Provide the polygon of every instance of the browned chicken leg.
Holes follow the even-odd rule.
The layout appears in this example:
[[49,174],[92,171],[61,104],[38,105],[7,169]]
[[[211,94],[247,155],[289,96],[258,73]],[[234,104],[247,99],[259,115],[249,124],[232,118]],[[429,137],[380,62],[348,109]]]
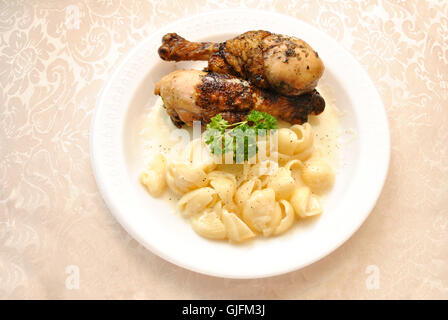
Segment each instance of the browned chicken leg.
[[210,42],[190,42],[174,33],[167,34],[163,37],[161,46],[158,51],[161,58],[168,61],[195,60],[208,60],[208,71],[238,76],[250,81],[260,88],[271,89],[284,95],[294,96],[312,91],[315,87],[324,70],[324,65],[317,53],[303,40],[293,37],[285,36],[264,31],[249,31],[235,38],[219,44]]
[[219,113],[232,124],[244,120],[247,114],[253,109],[266,112],[274,116],[294,124],[300,124],[306,122],[309,114],[319,114],[325,109],[325,100],[315,91],[295,97],[286,97],[270,91],[266,91],[252,85],[247,81],[225,74],[210,73],[196,70],[177,70],[165,76],[156,84],[155,93],[162,97],[166,109],[174,124],[179,127],[184,123],[191,126],[194,121],[201,121],[204,125],[210,122],[211,118]]

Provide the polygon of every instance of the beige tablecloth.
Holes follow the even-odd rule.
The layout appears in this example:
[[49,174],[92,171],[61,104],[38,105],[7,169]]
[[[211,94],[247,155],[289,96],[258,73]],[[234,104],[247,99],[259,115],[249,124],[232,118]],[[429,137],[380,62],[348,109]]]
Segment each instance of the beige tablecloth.
[[[144,298],[155,299],[178,298],[264,298],[268,299],[325,298],[448,298],[448,3],[444,1],[366,1],[361,3],[332,1],[130,1],[124,0],[94,1],[18,1],[3,1],[0,7],[0,251],[0,298]],[[391,128],[392,153],[390,171],[384,189],[375,209],[357,233],[335,252],[318,262],[301,270],[273,278],[253,280],[234,280],[214,278],[194,273],[170,264],[144,249],[123,230],[104,204],[93,177],[89,157],[89,127],[94,105],[103,84],[113,67],[126,52],[154,30],[176,19],[196,13],[231,7],[258,8],[288,14],[310,23],[333,37],[357,57],[373,79],[386,106]]]

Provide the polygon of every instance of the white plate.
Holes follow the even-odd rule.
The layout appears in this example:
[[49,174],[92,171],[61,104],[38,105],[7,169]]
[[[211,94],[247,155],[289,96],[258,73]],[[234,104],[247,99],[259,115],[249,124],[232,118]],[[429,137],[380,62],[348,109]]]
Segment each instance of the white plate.
[[[367,74],[357,61],[333,39],[315,28],[294,18],[274,13],[251,10],[227,10],[198,15],[177,21],[157,31],[143,41],[122,60],[105,86],[98,100],[91,130],[91,153],[94,172],[100,190],[111,211],[127,231],[147,248],[164,259],[188,269],[210,275],[233,278],[254,278],[272,276],[302,268],[329,254],[349,238],[362,224],[372,209],[381,191],[388,169],[390,147],[387,117],[379,95]],[[137,119],[145,110],[144,106],[156,100],[153,91],[155,82],[175,68],[175,64],[162,61],[158,56],[157,50],[165,33],[176,32],[191,40],[223,40],[244,32],[257,29],[297,36],[305,40],[319,53],[326,67],[325,74],[320,83],[329,85],[335,93],[336,106],[346,113],[341,122],[342,130],[353,129],[356,133],[356,139],[342,148],[342,165],[338,172],[335,185],[325,203],[325,212],[318,218],[306,223],[298,223],[295,229],[283,236],[270,239],[259,239],[248,245],[237,246],[222,242],[209,241],[197,235],[186,220],[179,215],[171,213],[170,207],[163,201],[151,198],[139,184],[137,178],[143,167],[135,152],[132,139]]]

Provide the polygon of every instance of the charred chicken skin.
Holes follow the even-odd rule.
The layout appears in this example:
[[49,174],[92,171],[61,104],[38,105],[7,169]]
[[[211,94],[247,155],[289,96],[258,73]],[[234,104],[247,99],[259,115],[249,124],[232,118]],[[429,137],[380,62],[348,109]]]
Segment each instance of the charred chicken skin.
[[211,118],[220,113],[224,119],[232,123],[244,120],[247,114],[253,109],[266,112],[276,117],[294,124],[301,124],[307,121],[309,114],[317,115],[324,110],[325,102],[316,90],[296,97],[287,97],[274,92],[261,89],[253,85],[249,82],[230,75],[196,70],[177,70],[163,77],[156,85],[154,94],[162,96],[164,105],[174,124],[179,127],[185,124],[192,126],[194,121],[200,121],[204,125],[210,122]]
[[208,71],[216,73],[233,75],[245,79],[260,88],[272,90],[284,95],[297,96],[307,92],[312,92],[324,70],[324,65],[317,53],[303,40],[293,37],[276,34],[261,30],[259,31],[250,31],[222,43],[204,42],[191,42],[174,33],[167,34],[163,37],[161,46],[158,51],[160,57],[167,61],[200,60],[208,61]]

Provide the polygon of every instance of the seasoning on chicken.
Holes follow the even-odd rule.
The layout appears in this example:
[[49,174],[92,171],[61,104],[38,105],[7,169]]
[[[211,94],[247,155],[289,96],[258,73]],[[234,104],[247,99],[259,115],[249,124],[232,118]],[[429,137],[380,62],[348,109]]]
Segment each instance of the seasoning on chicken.
[[167,34],[163,37],[161,46],[158,51],[160,57],[164,60],[171,61],[194,60],[208,60],[208,71],[224,74],[228,74],[243,78],[261,88],[273,90],[283,95],[294,96],[313,91],[324,70],[324,65],[317,53],[303,40],[293,37],[281,35],[260,30],[247,32],[237,37],[221,43],[205,42],[191,42],[174,33]]

